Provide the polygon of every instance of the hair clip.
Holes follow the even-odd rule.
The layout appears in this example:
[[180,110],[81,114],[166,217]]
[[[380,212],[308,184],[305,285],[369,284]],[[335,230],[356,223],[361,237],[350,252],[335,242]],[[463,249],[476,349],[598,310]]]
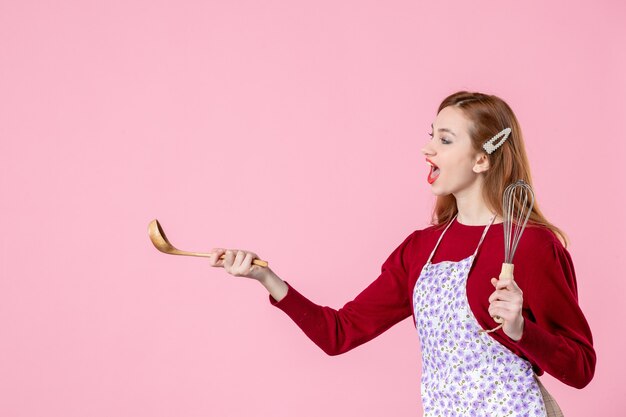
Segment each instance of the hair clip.
[[[487,141],[483,144],[483,149],[489,154],[493,153],[497,149],[504,143],[509,136],[512,128],[507,127],[500,132],[492,138]],[[502,136],[504,137],[496,144],[493,143]]]

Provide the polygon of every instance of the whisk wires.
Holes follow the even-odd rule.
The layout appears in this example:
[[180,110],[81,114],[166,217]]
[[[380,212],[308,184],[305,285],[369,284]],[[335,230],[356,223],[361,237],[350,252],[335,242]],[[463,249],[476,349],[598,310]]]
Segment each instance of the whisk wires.
[[503,226],[505,245],[505,263],[513,264],[513,258],[522,234],[530,216],[534,202],[534,194],[531,187],[521,179],[507,186],[503,195]]

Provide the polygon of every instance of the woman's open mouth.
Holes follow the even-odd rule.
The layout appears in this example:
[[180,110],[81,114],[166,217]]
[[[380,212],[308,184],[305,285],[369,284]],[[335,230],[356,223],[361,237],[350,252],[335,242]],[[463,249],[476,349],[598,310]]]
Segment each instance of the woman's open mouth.
[[440,174],[440,170],[438,166],[436,166],[433,162],[428,159],[426,159],[427,162],[430,166],[430,170],[428,175],[427,180],[429,184],[433,184]]

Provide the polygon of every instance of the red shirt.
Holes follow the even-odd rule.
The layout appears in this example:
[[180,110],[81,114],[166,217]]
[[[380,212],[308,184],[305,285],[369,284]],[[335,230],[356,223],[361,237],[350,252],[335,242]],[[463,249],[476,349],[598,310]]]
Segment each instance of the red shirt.
[[[590,328],[578,304],[576,276],[570,254],[547,228],[527,226],[513,259],[515,280],[523,293],[523,315],[525,322],[522,338],[517,342],[511,339],[501,329],[488,334],[518,355],[530,361],[539,376],[545,371],[569,386],[583,389],[594,376],[596,358]],[[330,307],[317,305],[299,293],[287,281],[288,292],[280,302],[269,296],[271,304],[282,310],[328,355],[342,354],[376,337],[400,321],[413,315],[412,295],[414,287],[422,269],[444,228],[432,226],[423,230],[415,230],[392,252],[382,266],[380,276],[353,299],[337,310]],[[495,290],[489,279],[499,276],[504,257],[503,224],[491,225],[467,279],[467,295],[470,306],[478,322],[485,330],[498,326],[488,313],[489,297]],[[479,241],[485,226],[466,226],[455,220],[444,236],[432,260],[434,264],[445,260],[458,261],[472,255]]]

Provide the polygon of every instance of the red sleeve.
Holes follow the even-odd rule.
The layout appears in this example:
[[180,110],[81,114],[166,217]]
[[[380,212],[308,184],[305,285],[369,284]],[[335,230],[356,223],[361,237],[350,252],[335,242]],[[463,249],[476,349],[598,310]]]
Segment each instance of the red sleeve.
[[376,337],[394,325],[412,314],[410,299],[407,288],[408,273],[404,260],[405,250],[415,231],[399,245],[382,265],[379,277],[353,299],[337,310],[330,307],[317,305],[298,292],[288,283],[288,291],[285,297],[278,302],[269,294],[269,302],[283,311],[303,330],[306,335],[328,355],[336,355],[344,353]]
[[523,336],[516,344],[525,355],[543,370],[568,385],[579,389],[585,387],[592,379],[595,371],[596,357],[590,328],[578,304],[577,284],[573,264],[569,253],[558,240],[553,240],[542,248],[538,248],[524,293],[524,298],[528,303],[532,317],[525,317]]

